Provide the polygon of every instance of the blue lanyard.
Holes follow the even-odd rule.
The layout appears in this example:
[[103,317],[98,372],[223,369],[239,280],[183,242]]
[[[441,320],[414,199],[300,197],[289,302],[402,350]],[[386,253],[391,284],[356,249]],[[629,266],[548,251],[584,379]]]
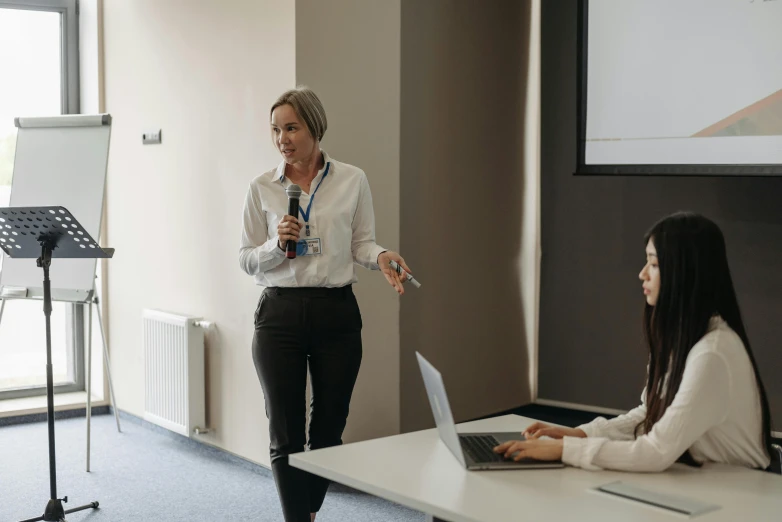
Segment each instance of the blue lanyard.
[[317,192],[321,185],[325,179],[329,172],[330,166],[330,162],[326,164],[326,168],[324,173],[320,181],[315,190],[311,196],[306,211],[300,206],[299,210],[306,224],[307,231],[307,235],[309,235],[309,227],[308,223],[311,209]]

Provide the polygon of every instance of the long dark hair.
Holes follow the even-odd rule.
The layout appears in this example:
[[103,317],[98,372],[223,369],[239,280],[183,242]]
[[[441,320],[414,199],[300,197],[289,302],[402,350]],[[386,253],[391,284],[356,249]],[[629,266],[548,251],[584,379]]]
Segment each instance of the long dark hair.
[[[649,367],[645,400],[647,408],[646,418],[636,426],[635,432],[649,433],[674,399],[682,380],[686,360],[691,349],[708,331],[711,318],[718,314],[737,334],[743,343],[753,368],[759,394],[762,413],[763,443],[770,458],[771,452],[770,415],[766,392],[762,382],[741,315],[729,268],[723,234],[715,223],[701,215],[688,212],[679,212],[664,218],[655,224],[644,237],[644,246],[651,240],[656,249],[660,275],[659,293],[654,307],[646,303],[643,319],[644,337],[649,350]],[[697,464],[687,451],[680,460],[689,464]]]

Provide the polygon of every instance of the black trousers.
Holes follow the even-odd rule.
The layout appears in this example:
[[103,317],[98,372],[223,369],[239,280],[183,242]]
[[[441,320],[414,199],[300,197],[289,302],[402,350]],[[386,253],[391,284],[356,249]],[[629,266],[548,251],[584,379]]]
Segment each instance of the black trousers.
[[342,435],[348,416],[350,400],[362,358],[361,317],[357,302],[350,286],[339,288],[265,288],[255,313],[255,331],[252,348],[254,362],[265,396],[266,415],[269,420],[271,465],[286,522],[309,522],[311,513],[320,510],[330,481],[289,466],[288,455],[305,450],[306,384],[308,366],[311,383],[311,394],[308,448],[318,449],[342,444]]

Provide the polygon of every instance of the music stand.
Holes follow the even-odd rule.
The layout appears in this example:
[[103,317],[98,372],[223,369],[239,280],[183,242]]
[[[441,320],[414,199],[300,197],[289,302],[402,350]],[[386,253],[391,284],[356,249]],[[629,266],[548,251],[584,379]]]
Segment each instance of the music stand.
[[51,336],[50,319],[52,306],[49,270],[52,258],[112,258],[115,249],[102,249],[65,207],[53,206],[43,207],[0,207],[0,247],[11,258],[37,258],[37,266],[43,269],[43,295],[46,333],[47,412],[48,426],[50,489],[50,499],[42,516],[25,520],[21,522],[47,521],[64,522],[66,514],[92,508],[98,508],[99,504],[96,500],[89,504],[64,511],[62,503],[67,501],[67,495],[62,499],[57,499],[53,391],[53,376],[51,350]]

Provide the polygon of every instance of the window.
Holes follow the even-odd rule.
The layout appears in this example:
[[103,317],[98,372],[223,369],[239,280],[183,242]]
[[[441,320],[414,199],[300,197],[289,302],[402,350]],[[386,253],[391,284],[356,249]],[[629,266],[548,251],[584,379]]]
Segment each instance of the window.
[[[76,0],[0,0],[0,78],[0,157],[0,206],[7,206],[10,200],[16,138],[15,117],[79,113],[78,16]],[[44,394],[46,381],[45,322],[42,300],[6,300],[0,320],[0,399]],[[84,326],[82,305],[54,301],[51,320],[52,334],[52,356],[55,392],[84,390],[83,365],[83,348]]]

